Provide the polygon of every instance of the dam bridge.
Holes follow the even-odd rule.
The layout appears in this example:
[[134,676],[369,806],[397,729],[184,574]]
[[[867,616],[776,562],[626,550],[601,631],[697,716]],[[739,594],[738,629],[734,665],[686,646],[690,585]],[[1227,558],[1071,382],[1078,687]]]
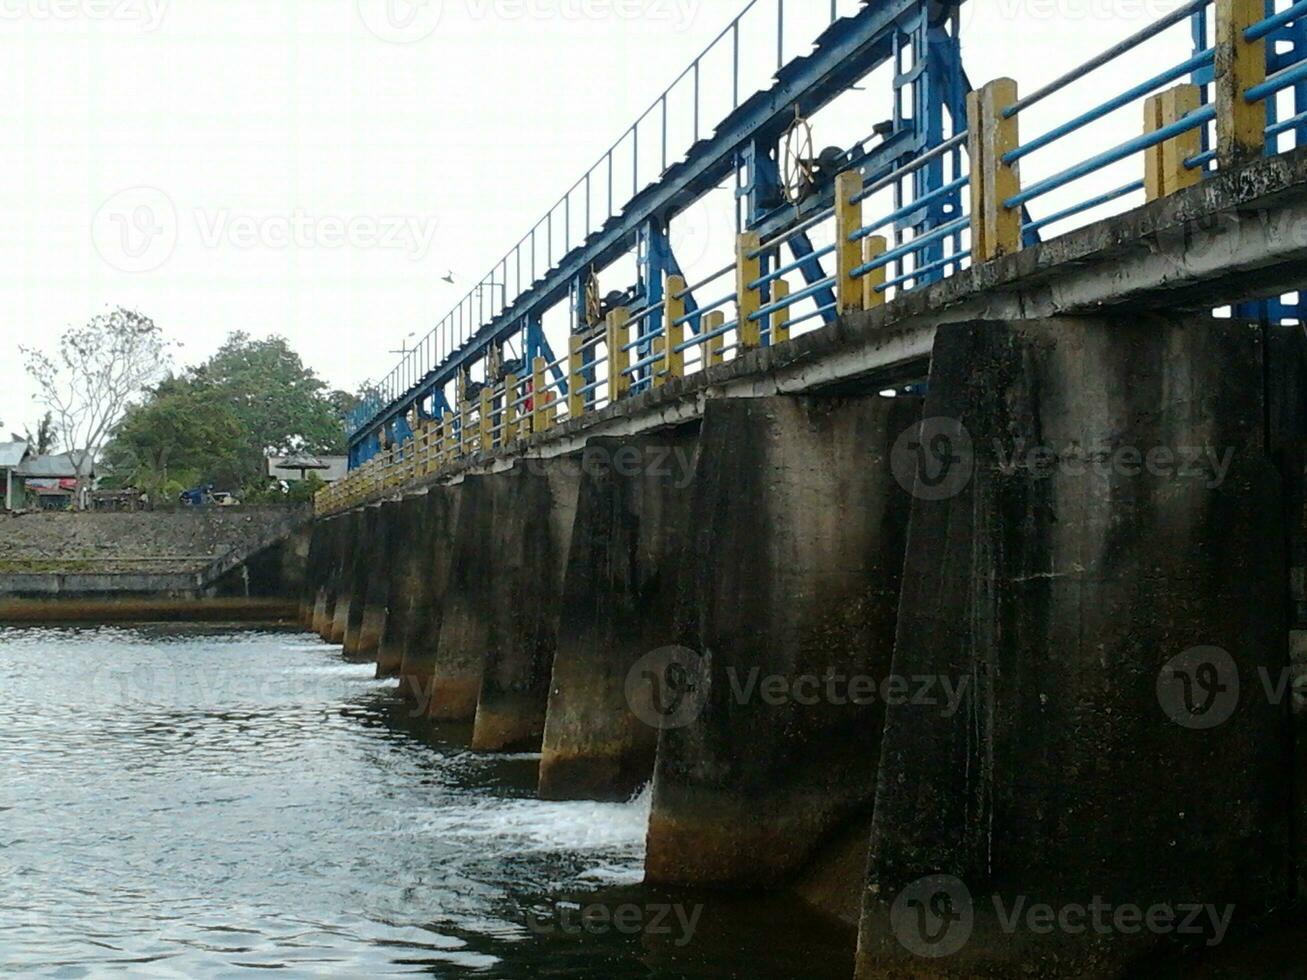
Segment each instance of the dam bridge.
[[[1233,908],[1233,929],[1252,931],[1307,889],[1302,723],[1291,694],[1307,649],[1307,510],[1304,505],[1307,340],[1300,311],[1307,228],[1307,2],[1191,1],[1029,94],[1007,77],[972,88],[960,61],[961,7],[906,0],[832,6],[806,54],[793,58],[793,4],[758,0],[743,13],[389,377],[355,419],[349,478],[318,495],[302,610],[306,623],[398,683],[418,715],[471,723],[475,751],[540,750],[539,793],[553,799],[623,799],[653,781],[645,874],[660,886],[789,889],[857,931],[857,976],[1113,976],[1192,937],[1176,929],[1043,930],[1014,927],[1001,911],[1019,902],[1062,908]],[[672,248],[678,220],[734,179],[735,259],[710,275],[688,275]],[[858,144],[815,153],[810,132],[843,95],[877,81],[890,85],[893,116]],[[707,59],[733,57],[732,110],[710,135],[700,131]],[[691,92],[691,144],[677,160],[670,107]],[[775,65],[770,87],[741,100],[742,65]],[[758,42],[750,17],[773,26],[772,42]]]

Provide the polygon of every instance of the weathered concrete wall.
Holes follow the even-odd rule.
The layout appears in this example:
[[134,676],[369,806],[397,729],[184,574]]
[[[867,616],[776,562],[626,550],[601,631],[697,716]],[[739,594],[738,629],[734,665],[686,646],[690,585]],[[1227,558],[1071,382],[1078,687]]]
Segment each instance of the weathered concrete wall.
[[625,800],[652,777],[658,729],[635,715],[627,701],[626,686],[631,671],[646,653],[682,640],[676,633],[677,581],[689,532],[691,492],[699,434],[697,425],[643,437],[595,440],[586,448],[567,570],[540,767],[540,796],[551,799]]
[[940,331],[923,427],[913,447],[919,460],[893,672],[968,681],[968,698],[951,718],[907,704],[889,706],[875,809],[857,976],[1116,976],[1130,958],[1177,936],[1139,927],[1072,930],[1002,917],[1019,905],[1085,909],[1104,901],[1110,911],[1234,905],[1236,930],[1289,897],[1290,750],[1287,708],[1267,696],[1261,672],[1278,678],[1287,663],[1284,540],[1277,475],[1265,456],[1261,331],[1242,322],[1126,318],[965,324]]
[[317,575],[319,582],[314,600],[313,631],[329,641],[334,624],[336,597],[345,538],[349,524],[348,515],[335,515],[315,525],[323,532],[322,556]]
[[[849,677],[884,679],[891,661],[909,498],[891,474],[890,447],[918,416],[916,399],[850,398],[775,398],[709,402],[703,425],[689,526],[694,534],[687,559],[687,588],[697,646],[652,669],[643,715],[652,707],[661,717],[645,875],[653,883],[724,886],[777,885],[798,870],[825,838],[869,813],[884,713],[879,701],[850,696]],[[839,678],[840,690],[831,694],[826,678]]]
[[471,721],[475,716],[493,610],[492,578],[503,570],[495,565],[495,528],[497,513],[508,490],[511,474],[500,473],[486,476],[470,476],[451,488],[458,505],[452,528],[451,564],[441,607],[438,641],[424,652],[428,663],[427,716],[439,721]]
[[308,510],[297,508],[210,508],[190,511],[127,513],[38,513],[0,516],[0,597],[56,600],[129,598],[153,595],[163,598],[248,597],[286,597],[300,594],[309,539],[299,533],[307,526]]
[[489,550],[485,553],[490,619],[471,747],[479,751],[500,751],[518,747],[538,750],[543,735],[559,622],[563,582],[572,535],[581,473],[579,459],[563,458],[545,461],[531,460],[520,463],[506,476],[504,495],[497,500],[494,527]]
[[197,599],[203,596],[198,577],[194,574],[110,573],[105,574],[83,573],[60,574],[56,573],[20,574],[0,574],[0,598],[21,599],[71,599],[78,598],[141,597],[151,595],[181,599]]
[[160,622],[194,623],[199,622],[244,622],[293,626],[298,610],[295,601],[275,598],[189,598],[153,591],[139,595],[116,592],[96,596],[83,593],[58,600],[0,598],[0,624],[25,623],[86,623],[90,624]]
[[343,516],[331,589],[334,598],[332,622],[325,639],[334,644],[344,644],[352,614],[354,592],[359,573],[360,544],[364,531],[364,510],[356,509]]
[[426,588],[436,558],[431,547],[428,516],[429,502],[425,494],[404,497],[396,506],[393,537],[389,547],[389,562],[392,567],[386,614],[378,644],[377,673],[378,678],[398,677],[403,664],[405,641],[414,634],[413,618],[420,592]]
[[306,628],[314,628],[315,620],[315,609],[318,593],[325,579],[324,564],[328,534],[328,519],[318,519],[311,524],[309,530],[309,544],[305,562],[300,594],[300,619]]
[[369,547],[368,577],[365,590],[364,609],[358,636],[352,649],[347,646],[346,652],[356,658],[377,658],[388,614],[391,585],[401,543],[397,537],[399,501],[391,500],[383,503],[376,509],[375,522]]
[[351,660],[365,662],[370,655],[362,647],[361,640],[371,582],[376,578],[379,564],[389,559],[383,552],[384,537],[380,531],[381,517],[383,504],[377,503],[361,509],[358,532],[351,555],[350,590],[348,612],[345,618],[345,630],[342,642],[344,655]]
[[308,512],[276,507],[208,508],[169,511],[109,513],[34,512],[18,515],[0,514],[0,573],[38,573],[43,572],[107,574],[193,573],[201,571],[223,556],[259,543],[268,529],[281,526],[289,515]]
[[432,691],[438,659],[455,553],[455,537],[465,498],[463,485],[432,487],[427,493],[424,520],[418,541],[419,557],[412,571],[416,578],[411,594],[413,605],[401,643],[403,648],[400,675],[400,689],[404,696],[414,702],[416,713],[429,714],[431,706]]

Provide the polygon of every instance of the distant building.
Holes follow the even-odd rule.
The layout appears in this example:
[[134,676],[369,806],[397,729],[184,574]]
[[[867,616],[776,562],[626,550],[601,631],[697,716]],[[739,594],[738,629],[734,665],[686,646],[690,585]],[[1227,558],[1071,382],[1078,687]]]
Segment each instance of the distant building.
[[325,483],[333,483],[344,478],[348,472],[348,456],[321,456],[305,454],[271,457],[267,461],[267,473],[272,478],[290,483],[304,481],[312,474]]
[[7,510],[32,509],[71,509],[76,501],[78,470],[80,464],[84,469],[82,475],[86,479],[88,489],[94,485],[96,475],[93,457],[88,461],[88,453],[78,452],[38,456],[29,453],[8,474]]
[[14,470],[34,454],[26,441],[18,440],[9,442],[0,442],[0,488],[3,492],[4,509],[8,511],[20,509],[21,504],[15,501],[15,491],[21,492],[21,480],[15,481]]

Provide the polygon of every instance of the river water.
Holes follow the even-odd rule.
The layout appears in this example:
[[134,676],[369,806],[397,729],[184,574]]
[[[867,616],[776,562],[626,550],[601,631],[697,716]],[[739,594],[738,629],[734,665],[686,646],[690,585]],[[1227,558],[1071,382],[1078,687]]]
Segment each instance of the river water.
[[215,627],[142,626],[134,628],[0,629],[0,973],[77,977],[119,972],[136,976],[229,976],[273,970],[292,975],[370,976],[392,974],[501,978],[850,977],[849,943],[788,899],[661,892],[641,885],[648,791],[626,804],[547,803],[533,797],[537,756],[479,756],[466,750],[466,727],[436,728],[411,718],[392,682],[376,682],[371,666],[344,664],[339,651],[310,634]]

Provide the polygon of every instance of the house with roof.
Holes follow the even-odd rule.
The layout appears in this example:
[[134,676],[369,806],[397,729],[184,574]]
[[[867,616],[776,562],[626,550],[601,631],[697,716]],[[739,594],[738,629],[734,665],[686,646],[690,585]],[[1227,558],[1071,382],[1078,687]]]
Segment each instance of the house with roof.
[[95,469],[93,456],[83,451],[43,455],[28,454],[12,470],[10,476],[10,492],[6,505],[9,510],[32,509],[70,509],[76,502],[78,473],[80,466],[88,488],[94,485]]
[[0,489],[3,493],[4,509],[8,511],[20,509],[21,503],[15,501],[15,489],[21,490],[21,480],[15,481],[15,471],[21,464],[34,455],[29,443],[23,440],[16,440],[7,442],[0,442]]

